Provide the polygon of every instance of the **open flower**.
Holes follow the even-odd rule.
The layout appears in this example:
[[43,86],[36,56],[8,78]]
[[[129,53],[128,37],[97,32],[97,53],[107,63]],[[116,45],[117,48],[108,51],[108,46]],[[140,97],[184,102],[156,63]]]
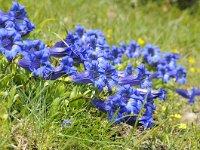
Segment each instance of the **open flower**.
[[178,66],[175,71],[175,75],[174,75],[176,79],[176,82],[178,82],[182,84],[185,84],[187,72],[186,71],[182,66]]
[[137,41],[142,47],[145,43],[145,42],[142,38],[138,38]]
[[145,61],[149,64],[153,64],[158,62],[158,60],[159,62],[161,58],[160,49],[156,46],[149,44],[148,44],[144,47],[143,52],[143,57],[144,61]]
[[21,37],[15,30],[9,29],[2,29],[4,28],[0,29],[0,53],[4,54],[5,56],[8,60],[8,61],[12,61],[18,53],[20,53],[22,48]]
[[20,66],[25,69],[32,72],[34,76],[41,76],[46,79],[48,79],[49,75],[52,73],[52,69],[53,69],[50,62],[50,58],[48,49],[45,46],[41,41],[37,40],[26,40],[22,43],[24,44],[23,47],[22,52],[23,58],[18,62],[19,66]]
[[32,24],[28,18],[27,19],[25,8],[24,10],[24,6],[19,5],[18,2],[13,2],[13,5],[10,11],[11,15],[11,17],[15,18],[14,19],[13,21],[14,25],[14,29],[23,36],[24,36],[34,30],[35,28],[34,24]]
[[188,126],[184,123],[180,123],[178,127],[180,129],[186,129],[187,127]]
[[175,53],[165,52],[167,53],[163,53],[163,59],[159,62],[157,63],[160,64],[167,65],[169,69],[170,68],[172,70],[176,68],[176,63],[179,58],[179,55]]
[[128,58],[138,58],[139,57],[141,53],[141,49],[139,44],[135,41],[131,41],[129,45],[127,47],[125,54],[126,54]]
[[165,84],[166,83],[170,80],[170,78],[174,76],[173,71],[168,67],[170,66],[163,64],[165,65],[161,64],[159,64],[158,63],[157,68],[158,71],[151,75],[150,74],[150,78],[161,78]]
[[111,50],[111,56],[112,54],[111,59],[113,62],[113,64],[120,64],[122,61],[122,57],[123,53],[122,52],[117,46],[113,46]]
[[13,2],[12,4],[13,4],[11,9],[9,10],[15,15],[13,15],[16,19],[20,19],[26,17],[26,14],[25,7],[21,5],[17,2]]
[[14,18],[13,18],[11,13],[9,12],[2,12],[0,9],[0,28],[6,28],[4,29],[13,28],[14,27],[14,23],[13,22]]

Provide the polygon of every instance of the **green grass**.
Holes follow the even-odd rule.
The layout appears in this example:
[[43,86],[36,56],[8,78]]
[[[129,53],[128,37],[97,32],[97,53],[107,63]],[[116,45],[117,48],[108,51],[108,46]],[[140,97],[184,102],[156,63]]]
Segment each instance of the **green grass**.
[[[60,80],[52,81],[35,80],[28,73],[14,65],[5,66],[8,64],[3,56],[1,55],[0,69],[0,149],[105,149],[163,149],[200,149],[200,115],[196,122],[188,124],[186,129],[179,129],[178,126],[182,121],[171,116],[177,114],[183,115],[188,112],[194,112],[197,116],[200,111],[200,103],[198,98],[193,106],[189,106],[186,100],[183,99],[172,91],[175,87],[186,88],[193,86],[199,87],[199,83],[200,79],[199,72],[193,73],[188,71],[187,84],[182,86],[172,81],[168,85],[157,84],[154,88],[165,87],[168,92],[166,102],[161,102],[156,99],[155,126],[151,129],[143,130],[125,125],[114,126],[107,122],[107,116],[96,109],[91,104],[92,97],[95,93],[90,86],[74,84]],[[121,0],[72,0],[38,0],[26,1],[20,0],[19,2],[26,7],[30,19],[36,26],[36,30],[31,34],[29,38],[34,39],[40,39],[51,45],[60,39],[52,33],[56,32],[60,37],[66,36],[66,30],[73,30],[76,24],[84,25],[88,29],[90,28],[103,30],[105,34],[108,34],[108,30],[112,29],[111,38],[108,40],[111,45],[117,44],[121,41],[129,42],[133,39],[142,38],[147,43],[151,43],[159,46],[162,52],[174,49],[179,49],[181,58],[178,64],[182,64],[188,69],[192,67],[199,69],[200,65],[198,61],[200,46],[200,29],[199,10],[191,14],[189,10],[180,10],[176,7],[162,4],[158,6],[156,3],[150,3],[144,6],[132,8],[129,0],[119,1]],[[11,0],[0,0],[0,9],[7,11],[11,6]],[[72,119],[72,124],[69,128],[61,126],[61,119]],[[196,57],[196,63],[192,65],[188,63],[188,56]],[[166,110],[162,109],[166,106]]]

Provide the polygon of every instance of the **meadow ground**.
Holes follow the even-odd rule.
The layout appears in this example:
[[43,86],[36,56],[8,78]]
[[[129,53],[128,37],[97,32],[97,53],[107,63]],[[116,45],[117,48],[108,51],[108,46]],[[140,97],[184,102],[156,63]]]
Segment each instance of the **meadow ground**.
[[[100,29],[105,33],[110,44],[117,44],[121,41],[129,42],[141,38],[147,43],[151,43],[159,46],[162,52],[178,50],[181,57],[178,63],[183,65],[188,71],[187,82],[183,87],[172,80],[167,85],[154,83],[154,89],[161,87],[167,90],[167,98],[165,102],[156,101],[155,124],[153,128],[144,130],[138,127],[134,128],[124,124],[115,126],[107,122],[107,116],[99,111],[91,105],[91,99],[87,96],[92,93],[89,86],[74,84],[59,80],[51,81],[35,80],[29,77],[30,75],[22,69],[17,68],[16,65],[9,65],[5,68],[8,63],[4,57],[0,55],[0,80],[1,84],[0,91],[0,149],[106,149],[131,149],[135,148],[142,149],[200,149],[200,100],[197,96],[194,106],[190,106],[186,100],[177,95],[174,91],[176,87],[187,89],[194,85],[199,88],[200,74],[200,64],[198,60],[200,55],[200,16],[200,10],[193,11],[189,9],[184,10],[180,10],[176,7],[165,4],[149,3],[144,6],[140,6],[133,8],[129,0],[100,0],[37,0],[31,1],[19,0],[20,4],[25,6],[30,19],[36,26],[36,30],[31,34],[29,38],[34,39],[40,39],[51,45],[60,39],[54,34],[54,32],[63,37],[67,35],[66,30],[73,30],[75,25],[83,25],[87,28]],[[11,0],[0,0],[0,9],[6,11],[11,7]],[[68,127],[61,127],[62,119],[72,119],[72,124]],[[193,63],[187,61],[191,57],[196,61]]]

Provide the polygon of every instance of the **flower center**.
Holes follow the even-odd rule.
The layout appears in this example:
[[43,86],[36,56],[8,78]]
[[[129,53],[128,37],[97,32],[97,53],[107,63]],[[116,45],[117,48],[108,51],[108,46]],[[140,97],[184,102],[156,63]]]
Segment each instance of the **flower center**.
[[2,44],[5,49],[10,50],[12,49],[13,43],[13,38],[12,37],[8,38],[7,37],[3,37]]
[[149,47],[148,52],[151,56],[155,56],[153,55],[155,54],[153,49],[151,47],[150,49]]

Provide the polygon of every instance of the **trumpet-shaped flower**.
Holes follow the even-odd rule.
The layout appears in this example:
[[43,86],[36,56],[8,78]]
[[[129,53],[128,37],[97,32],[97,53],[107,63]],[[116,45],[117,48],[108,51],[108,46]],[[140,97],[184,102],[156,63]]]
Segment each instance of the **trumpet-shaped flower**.
[[122,60],[121,56],[122,58],[122,53],[120,49],[116,46],[113,46],[111,50],[111,59],[113,62],[113,64],[120,64]]
[[24,10],[24,6],[19,5],[17,2],[13,2],[13,6],[10,11],[11,16],[10,17],[10,18],[14,18],[13,21],[14,25],[14,29],[23,36],[29,33],[33,30],[35,29],[34,23],[33,25],[28,18],[27,19],[25,8]]
[[194,104],[194,100],[195,96],[200,96],[200,90],[195,89],[195,87],[191,87],[193,88],[190,90],[188,90],[176,89],[176,92],[183,97],[187,99],[189,99],[189,102],[192,106]]
[[[156,107],[155,107],[153,99],[157,97],[160,97],[163,93],[160,91],[151,90],[153,91],[151,93],[150,91],[148,95],[149,90],[137,89],[133,89],[130,85],[127,85],[123,86],[119,86],[117,89],[117,94],[109,96],[107,100],[107,101],[100,100],[96,99],[92,102],[95,107],[104,112],[108,112],[109,115],[108,120],[116,123],[125,122],[131,125],[133,125],[136,121],[138,116],[143,109],[144,109],[144,113],[141,113],[142,117],[138,118],[139,122],[140,123],[146,128],[152,127],[154,121],[153,118],[153,114]],[[145,101],[146,93],[147,95],[148,93],[147,99],[147,101]]]
[[114,66],[110,64],[110,62],[106,60],[102,59],[98,59],[100,60],[94,60],[91,62],[85,62],[84,64],[86,71],[87,72],[78,73],[78,74],[73,76],[72,79],[72,81],[82,83],[93,83],[95,87],[102,91],[103,89],[103,87],[107,86],[108,90],[110,91],[115,84],[117,84],[118,80],[118,75]]
[[23,43],[23,49],[22,53],[25,59],[32,61],[38,60],[42,63],[46,63],[50,59],[49,55],[49,51],[45,46],[45,45],[42,41],[38,40],[24,40]]
[[86,32],[85,28],[82,26],[79,25],[75,26],[75,33],[79,36],[77,37],[82,38],[82,37],[85,38],[83,36]]
[[73,59],[68,56],[65,56],[65,58],[64,56],[60,62],[60,65],[53,68],[52,72],[49,76],[48,79],[54,80],[64,75],[64,76],[68,76],[76,74],[77,69],[74,67],[73,66]]
[[22,48],[21,37],[15,30],[9,29],[11,30],[7,29],[2,29],[4,28],[0,29],[0,53],[1,53],[9,60],[7,61],[12,61],[18,53],[20,53]]
[[157,69],[158,71],[157,72],[151,75],[150,74],[150,78],[161,78],[165,84],[166,83],[170,80],[170,77],[173,77],[173,71],[171,71],[168,65],[160,64],[157,65]]
[[137,91],[141,96],[144,96],[148,94],[147,98],[150,99],[154,99],[158,97],[160,100],[165,100],[166,98],[166,91],[161,88],[158,90],[151,90],[147,89],[149,90],[145,89],[142,89],[138,88]]
[[21,5],[17,2],[13,2],[12,4],[13,4],[11,9],[10,10],[14,15],[13,16],[17,19],[22,19],[27,16],[26,15],[25,7]]
[[45,47],[44,43],[38,40],[27,40],[23,41],[23,47],[22,52],[23,58],[18,62],[19,66],[20,66],[25,69],[32,72],[34,76],[41,76],[46,79],[49,79],[49,75],[51,74],[53,69],[50,62],[49,50]]
[[149,64],[154,64],[161,60],[161,58],[160,49],[156,46],[149,44],[148,44],[144,47],[143,52],[144,57],[143,55],[144,62],[145,61]]
[[125,54],[126,54],[128,58],[135,58],[139,57],[141,53],[141,49],[139,44],[135,41],[131,41],[126,50]]
[[132,75],[133,69],[132,68],[132,64],[129,63],[126,69],[123,71],[119,70],[121,71],[117,71],[119,77],[125,77],[131,75]]
[[129,84],[133,86],[138,85],[142,85],[143,81],[146,77],[150,75],[150,72],[148,72],[143,64],[141,64],[141,65],[135,68],[135,72],[136,70],[137,74],[132,74],[127,76],[123,76],[123,74],[119,75],[123,77],[119,78],[119,82],[118,83],[122,85]]
[[162,59],[158,62],[158,66],[160,64],[167,66],[170,70],[174,70],[176,67],[176,63],[179,58],[179,54],[167,52],[165,53],[163,53],[163,59]]
[[176,82],[178,82],[182,84],[184,84],[186,80],[186,77],[187,73],[185,69],[181,66],[178,66],[175,71],[174,76],[176,78]]

